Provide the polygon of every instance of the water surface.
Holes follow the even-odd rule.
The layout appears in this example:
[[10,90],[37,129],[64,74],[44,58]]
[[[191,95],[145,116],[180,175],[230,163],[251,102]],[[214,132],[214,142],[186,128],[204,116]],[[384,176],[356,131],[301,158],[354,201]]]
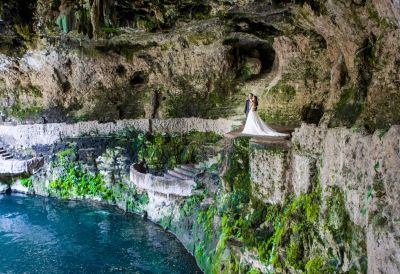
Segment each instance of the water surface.
[[81,202],[67,201],[60,201],[53,199],[38,197],[16,195],[6,196],[0,195],[0,273],[166,273],[170,274],[179,273],[201,273],[194,259],[174,236],[165,232],[159,227],[137,216],[127,215],[115,209],[97,206]]

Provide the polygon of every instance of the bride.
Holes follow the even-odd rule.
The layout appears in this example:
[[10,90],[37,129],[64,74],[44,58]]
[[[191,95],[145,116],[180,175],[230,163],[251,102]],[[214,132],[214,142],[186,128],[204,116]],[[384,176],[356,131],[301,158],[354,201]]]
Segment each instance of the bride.
[[259,116],[257,112],[258,103],[258,99],[257,96],[253,96],[250,100],[250,109],[248,114],[247,117],[245,126],[242,132],[243,134],[254,135],[269,136],[280,137],[284,137],[289,136],[288,134],[280,133],[275,131],[266,125]]

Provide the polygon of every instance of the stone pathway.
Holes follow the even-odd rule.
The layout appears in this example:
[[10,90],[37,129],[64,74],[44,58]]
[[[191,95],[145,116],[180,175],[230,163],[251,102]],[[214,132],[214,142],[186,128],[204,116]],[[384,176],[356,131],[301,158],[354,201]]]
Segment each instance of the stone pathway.
[[296,127],[283,127],[271,126],[271,128],[278,132],[290,134],[289,135],[288,137],[278,137],[262,136],[254,135],[242,134],[243,127],[225,134],[225,138],[229,139],[233,139],[237,137],[252,137],[250,141],[251,143],[256,144],[267,144],[276,145],[289,146],[290,144],[291,135]]

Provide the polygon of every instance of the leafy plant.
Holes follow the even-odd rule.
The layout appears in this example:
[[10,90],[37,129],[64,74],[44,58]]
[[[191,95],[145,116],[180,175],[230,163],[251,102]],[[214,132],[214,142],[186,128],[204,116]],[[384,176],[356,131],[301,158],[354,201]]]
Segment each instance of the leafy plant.
[[62,198],[68,198],[72,195],[83,196],[99,196],[106,200],[114,200],[113,194],[111,189],[107,188],[104,180],[102,174],[95,174],[95,175],[88,173],[83,169],[83,165],[78,161],[76,159],[75,151],[71,148],[57,153],[57,160],[54,164],[54,167],[58,167],[59,171],[57,178],[50,182],[49,187],[50,192]]
[[32,190],[33,188],[33,181],[32,177],[28,177],[30,178],[21,179],[21,181],[20,181],[23,186],[27,188],[29,189],[27,190]]

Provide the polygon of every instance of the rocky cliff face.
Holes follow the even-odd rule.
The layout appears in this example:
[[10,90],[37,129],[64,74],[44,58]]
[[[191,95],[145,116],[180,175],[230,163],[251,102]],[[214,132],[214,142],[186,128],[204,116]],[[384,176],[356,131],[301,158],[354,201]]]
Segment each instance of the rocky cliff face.
[[[393,127],[387,132],[377,132],[371,135],[342,128],[328,130],[308,125],[304,125],[294,133],[293,141],[286,143],[259,143],[244,137],[234,139],[225,154],[229,163],[225,173],[218,179],[210,168],[199,181],[205,186],[205,191],[181,202],[173,202],[161,197],[151,199],[145,209],[149,211],[149,217],[176,233],[189,249],[193,252],[206,273],[304,273],[399,273],[397,209],[398,201],[397,181],[400,160],[399,149],[399,127]],[[218,191],[211,186],[219,185]]]
[[[15,145],[18,140],[11,137],[18,134],[30,134],[32,142],[14,155],[18,158],[36,154],[44,156],[45,166],[32,176],[11,177],[1,182],[11,185],[11,190],[67,199],[93,200],[116,205],[129,212],[140,213],[174,233],[194,255],[205,273],[399,273],[398,183],[400,162],[399,126],[392,126],[389,131],[380,130],[371,135],[358,128],[347,129],[343,127],[331,129],[304,124],[294,132],[292,140],[273,140],[226,136],[224,141],[216,133],[197,133],[190,130],[196,128],[202,131],[227,131],[226,122],[186,119],[182,121],[155,121],[154,125],[159,133],[145,134],[131,126],[143,127],[143,121],[112,125],[89,122],[75,125],[58,125],[76,129],[68,137],[59,130],[60,138],[43,143],[40,138],[50,125],[22,125],[14,132],[7,128],[9,136],[1,141]],[[154,175],[138,177],[128,170],[131,164],[144,158]],[[178,170],[177,177],[160,176],[167,170]],[[202,162],[203,166],[195,168],[190,165],[180,169],[174,169],[183,164],[192,164]],[[188,185],[188,174],[193,177]],[[197,168],[203,172],[193,173]],[[206,161],[211,156],[214,161]]]
[[[32,1],[26,6],[16,0],[1,4],[3,23],[2,30],[0,80],[2,110],[7,119],[43,121],[80,120],[110,120],[124,118],[198,116],[202,117],[233,116],[240,113],[245,93],[252,92],[261,97],[260,112],[268,122],[280,124],[298,124],[302,121],[339,126],[363,125],[372,131],[376,128],[385,128],[399,122],[398,69],[399,3],[395,1],[316,1],[221,1],[159,1],[155,2],[129,1]],[[12,17],[14,12],[19,12],[22,16]]]

